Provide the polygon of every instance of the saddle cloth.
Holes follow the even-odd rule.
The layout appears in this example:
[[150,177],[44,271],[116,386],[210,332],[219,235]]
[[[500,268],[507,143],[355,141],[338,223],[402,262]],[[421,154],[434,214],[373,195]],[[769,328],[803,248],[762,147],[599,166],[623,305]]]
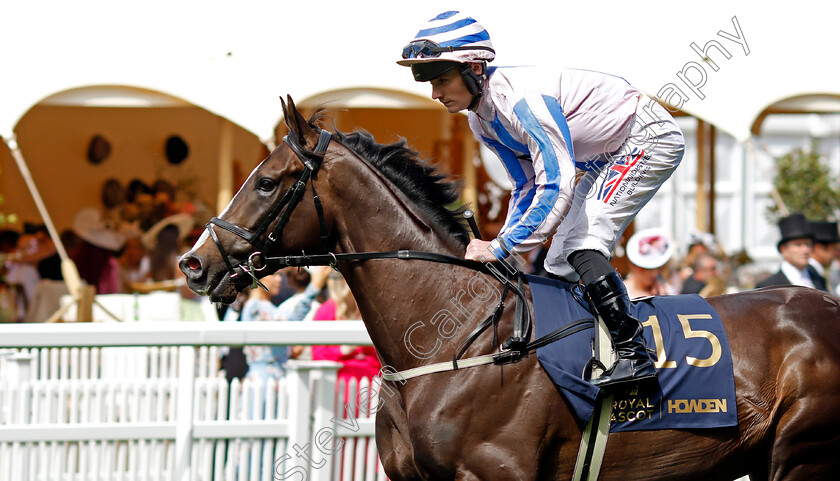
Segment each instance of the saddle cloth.
[[[657,349],[657,379],[631,387],[614,389],[613,413],[611,419],[611,432],[642,430],[710,428],[737,426],[737,416],[733,370],[728,340],[720,318],[709,303],[696,294],[648,298],[634,301],[635,315],[643,324],[646,346]],[[587,363],[592,356],[591,348],[595,329],[586,329],[537,350],[538,360],[566,399],[579,422],[583,425],[590,419],[599,390],[583,378]],[[534,301],[535,336],[539,337],[567,324],[584,319],[595,319],[583,297],[583,287],[541,277],[527,276]]]

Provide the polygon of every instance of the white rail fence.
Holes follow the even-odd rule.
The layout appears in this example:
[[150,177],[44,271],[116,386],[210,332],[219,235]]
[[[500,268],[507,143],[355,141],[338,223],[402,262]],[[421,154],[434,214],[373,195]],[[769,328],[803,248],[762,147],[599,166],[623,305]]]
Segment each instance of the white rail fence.
[[379,379],[352,381],[350,387],[336,383],[338,363],[319,361],[289,361],[286,376],[278,382],[248,379],[228,384],[218,366],[218,346],[255,344],[264,345],[371,344],[363,325],[359,321],[309,323],[112,323],[9,325],[0,326],[0,481],[67,481],[152,480],[160,481],[261,480],[373,481],[385,479],[373,441],[375,399],[366,399],[379,393]]

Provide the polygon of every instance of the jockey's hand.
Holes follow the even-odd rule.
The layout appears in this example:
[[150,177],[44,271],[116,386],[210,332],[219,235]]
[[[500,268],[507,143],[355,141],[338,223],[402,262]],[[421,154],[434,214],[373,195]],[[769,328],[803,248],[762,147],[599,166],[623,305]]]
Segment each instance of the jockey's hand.
[[490,249],[491,242],[477,239],[472,239],[467,247],[465,255],[465,259],[483,262],[497,262],[497,259]]

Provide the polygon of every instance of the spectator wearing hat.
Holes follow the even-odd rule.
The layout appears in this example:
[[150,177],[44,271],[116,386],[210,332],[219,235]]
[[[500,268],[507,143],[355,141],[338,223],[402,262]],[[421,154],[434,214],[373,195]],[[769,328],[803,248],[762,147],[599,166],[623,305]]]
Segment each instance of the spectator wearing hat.
[[150,262],[150,276],[152,280],[157,282],[180,278],[181,274],[176,265],[182,249],[181,243],[191,231],[194,225],[194,220],[192,216],[187,214],[174,214],[159,221],[141,235],[140,240],[149,254]]
[[778,272],[757,283],[756,287],[760,288],[781,285],[794,285],[815,288],[825,291],[827,287],[819,274],[809,263],[809,259],[813,251],[814,234],[809,223],[804,215],[799,212],[779,220],[779,226],[781,237],[776,247],[783,258]]
[[118,231],[113,224],[103,219],[100,209],[89,207],[80,210],[75,216],[72,227],[73,231],[81,240],[79,247],[71,257],[78,268],[80,277],[90,285],[96,287],[97,294],[110,294],[119,292],[120,288],[119,273],[119,267],[117,259],[117,252],[121,250],[125,241],[125,234]]
[[666,232],[660,228],[643,229],[634,234],[627,243],[626,251],[629,262],[629,273],[624,282],[631,298],[635,298],[658,295],[666,295],[675,294],[674,290],[668,284],[662,274],[662,268],[670,261],[674,251],[674,246]]
[[[840,255],[840,235],[838,232],[838,224],[835,222],[811,222],[811,227],[814,234],[814,240],[813,251],[809,263],[818,273],[826,285],[826,290],[836,295],[840,295],[838,279],[832,277],[832,275],[836,276],[838,265],[838,255]],[[836,272],[831,272],[834,266]]]

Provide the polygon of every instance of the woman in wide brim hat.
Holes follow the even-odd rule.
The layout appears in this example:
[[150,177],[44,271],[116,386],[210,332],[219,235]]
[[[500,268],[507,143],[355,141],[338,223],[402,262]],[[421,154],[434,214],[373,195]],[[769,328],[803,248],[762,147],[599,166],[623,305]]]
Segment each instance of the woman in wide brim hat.
[[636,232],[629,240],[626,247],[628,260],[635,265],[645,269],[656,269],[665,265],[671,258],[674,252],[674,245],[670,238],[664,229],[656,228],[651,228]]
[[181,242],[192,230],[195,224],[192,215],[180,213],[165,218],[155,224],[141,236],[141,241],[149,252],[151,263],[151,273],[153,281],[164,281],[181,278],[181,274],[177,266],[177,262],[181,249]]
[[118,231],[115,226],[103,220],[99,209],[91,207],[81,209],[75,216],[72,226],[72,230],[82,241],[72,258],[78,269],[80,277],[89,284],[96,287],[98,294],[118,293],[120,289],[119,270],[116,254],[123,246],[125,242],[125,235]]
[[73,222],[72,227],[73,232],[83,240],[97,247],[115,252],[119,251],[125,243],[125,238],[124,234],[118,231],[115,226],[105,221],[102,217],[100,210],[92,207],[88,207],[80,210],[76,215]]
[[192,230],[195,224],[193,216],[185,213],[179,213],[164,218],[153,225],[146,232],[141,235],[141,241],[148,251],[153,251],[158,242],[158,237],[162,229],[172,224],[178,231],[178,242],[182,241]]
[[673,293],[660,271],[671,259],[676,248],[665,230],[660,228],[651,228],[636,232],[629,240],[626,247],[627,257],[630,262],[630,272],[625,280],[625,284],[632,298],[654,295],[663,295]]

